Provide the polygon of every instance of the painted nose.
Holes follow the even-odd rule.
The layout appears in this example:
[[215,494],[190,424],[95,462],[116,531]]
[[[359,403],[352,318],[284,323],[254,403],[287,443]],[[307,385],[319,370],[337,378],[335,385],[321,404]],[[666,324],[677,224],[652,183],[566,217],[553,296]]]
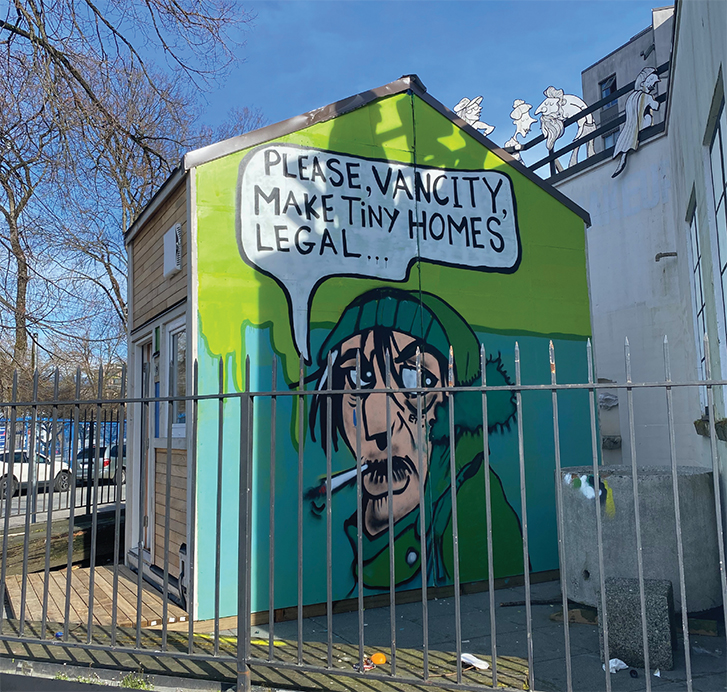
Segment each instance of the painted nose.
[[386,419],[386,395],[382,393],[378,394],[372,394],[365,398],[362,403],[362,412],[365,436],[367,440],[375,442],[379,450],[384,451],[388,445]]

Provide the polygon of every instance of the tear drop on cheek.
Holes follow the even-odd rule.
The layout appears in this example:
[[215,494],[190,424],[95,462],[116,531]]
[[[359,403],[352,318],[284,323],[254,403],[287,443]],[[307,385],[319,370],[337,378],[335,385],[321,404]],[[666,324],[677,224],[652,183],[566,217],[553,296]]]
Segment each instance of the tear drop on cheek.
[[353,414],[353,426],[356,427],[357,425],[357,421],[356,412],[354,409]]

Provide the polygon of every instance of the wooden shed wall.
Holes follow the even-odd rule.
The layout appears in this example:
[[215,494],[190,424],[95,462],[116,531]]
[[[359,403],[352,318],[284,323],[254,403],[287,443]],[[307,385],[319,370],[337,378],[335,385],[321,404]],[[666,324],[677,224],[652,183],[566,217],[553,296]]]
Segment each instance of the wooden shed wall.
[[[174,577],[179,575],[179,546],[187,541],[186,533],[187,507],[187,457],[186,450],[173,449],[171,457],[170,507],[169,518],[169,571]],[[164,568],[164,559],[165,533],[167,516],[166,503],[167,449],[157,448],[155,458],[155,516],[154,538],[155,542],[154,563],[160,568]]]
[[[132,240],[130,249],[133,270],[132,291],[133,310],[132,315],[132,330],[142,325],[153,317],[187,297],[187,209],[186,186],[183,181],[170,195],[152,217]],[[165,278],[163,271],[163,235],[177,223],[182,224],[182,270]]]

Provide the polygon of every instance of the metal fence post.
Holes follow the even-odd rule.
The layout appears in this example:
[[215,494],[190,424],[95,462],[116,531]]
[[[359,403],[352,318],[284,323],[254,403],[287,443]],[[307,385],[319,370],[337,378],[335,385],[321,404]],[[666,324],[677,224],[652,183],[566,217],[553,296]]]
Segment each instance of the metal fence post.
[[250,363],[248,355],[245,366],[245,391],[240,400],[240,492],[238,540],[238,581],[237,656],[237,692],[249,692],[251,685],[250,670],[247,663],[249,656],[249,645],[251,622],[250,612],[251,584],[251,519],[250,515],[252,472],[252,432],[251,428],[252,410],[252,398],[250,394]]

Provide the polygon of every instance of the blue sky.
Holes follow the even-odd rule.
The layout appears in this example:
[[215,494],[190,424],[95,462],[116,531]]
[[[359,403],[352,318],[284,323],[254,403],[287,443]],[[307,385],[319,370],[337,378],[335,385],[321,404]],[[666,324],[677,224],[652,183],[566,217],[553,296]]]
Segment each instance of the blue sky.
[[270,124],[306,112],[351,95],[395,80],[404,74],[417,73],[431,94],[451,109],[463,96],[483,95],[482,120],[497,127],[490,138],[501,145],[514,131],[509,115],[513,100],[520,97],[536,107],[542,99],[542,91],[551,84],[581,96],[580,72],[630,39],[651,23],[651,8],[662,4],[640,0],[396,0],[338,0],[259,0],[243,5],[257,16],[238,53],[243,59],[220,87],[206,95],[211,123],[221,120],[230,104],[260,108]]

